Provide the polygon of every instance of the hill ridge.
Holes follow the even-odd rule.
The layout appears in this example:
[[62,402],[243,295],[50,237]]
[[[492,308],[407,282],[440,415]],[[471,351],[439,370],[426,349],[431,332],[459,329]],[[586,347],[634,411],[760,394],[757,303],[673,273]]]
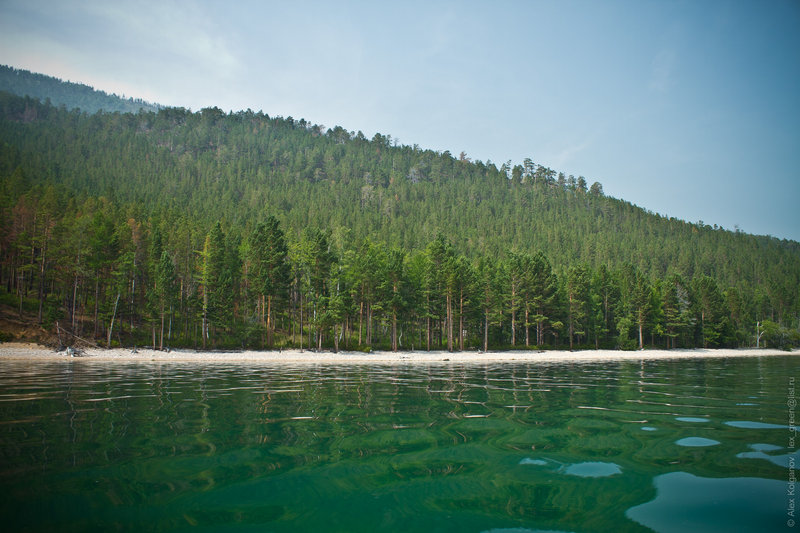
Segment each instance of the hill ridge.
[[132,97],[126,98],[114,94],[110,94],[81,83],[65,81],[55,77],[22,69],[18,69],[7,65],[0,65],[0,90],[20,96],[28,96],[38,99],[43,102],[48,98],[55,107],[63,105],[70,109],[80,109],[88,113],[105,112],[121,112],[156,111],[163,106]]

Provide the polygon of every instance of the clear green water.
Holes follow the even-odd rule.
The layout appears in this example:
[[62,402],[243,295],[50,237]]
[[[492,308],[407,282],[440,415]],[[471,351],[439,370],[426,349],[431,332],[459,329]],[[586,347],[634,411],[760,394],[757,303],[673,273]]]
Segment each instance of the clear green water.
[[786,529],[789,467],[800,461],[791,444],[787,402],[791,378],[800,374],[796,357],[760,358],[570,364],[521,364],[345,367],[329,366],[282,367],[210,364],[104,363],[83,360],[43,363],[0,362],[0,503],[5,531],[467,531],[781,531]]

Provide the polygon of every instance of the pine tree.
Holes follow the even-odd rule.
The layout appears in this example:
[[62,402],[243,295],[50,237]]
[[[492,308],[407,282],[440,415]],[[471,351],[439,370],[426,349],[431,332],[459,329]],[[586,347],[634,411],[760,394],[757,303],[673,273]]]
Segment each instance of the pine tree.
[[407,297],[408,285],[405,262],[406,255],[404,251],[398,248],[390,249],[387,255],[386,268],[384,274],[384,281],[381,287],[381,292],[385,301],[383,306],[387,311],[391,320],[391,348],[394,352],[398,351],[398,319],[401,318],[407,307],[408,303]]
[[284,303],[288,290],[289,277],[288,250],[284,235],[275,216],[269,216],[266,220],[259,223],[250,235],[248,242],[248,248],[249,278],[258,297],[257,307],[259,311],[260,323],[267,333],[267,345],[271,347],[275,326],[275,320],[276,308]]
[[534,255],[532,264],[531,303],[532,307],[535,311],[535,315],[532,317],[537,326],[537,345],[544,345],[544,340],[545,328],[552,312],[558,285],[558,279],[556,275],[553,271],[550,263],[546,256],[540,251]]
[[717,346],[725,342],[725,332],[727,321],[724,300],[714,279],[706,275],[698,275],[692,281],[692,291],[695,298],[696,311],[699,322],[702,347]]
[[691,319],[690,313],[691,305],[689,288],[682,278],[679,274],[671,274],[662,285],[662,311],[663,309],[665,335],[667,338],[667,348],[676,348],[676,341],[681,338],[685,338]]
[[203,292],[203,321],[202,340],[204,349],[208,338],[212,340],[212,346],[216,346],[217,340],[217,331],[228,327],[232,316],[234,296],[234,273],[233,254],[228,250],[221,223],[217,222],[206,238],[202,255],[203,260],[201,281]]
[[[164,337],[165,321],[168,308],[171,316],[172,309],[177,298],[176,274],[174,264],[166,250],[161,253],[157,269],[156,279],[155,283],[160,319],[159,349],[164,350]],[[168,341],[171,337],[171,318],[168,333]]]
[[582,337],[585,333],[585,321],[589,313],[590,293],[589,295],[590,281],[590,275],[586,267],[582,266],[574,266],[569,268],[566,278],[566,283],[565,287],[568,306],[568,331],[570,350],[574,349],[573,340],[574,336]]

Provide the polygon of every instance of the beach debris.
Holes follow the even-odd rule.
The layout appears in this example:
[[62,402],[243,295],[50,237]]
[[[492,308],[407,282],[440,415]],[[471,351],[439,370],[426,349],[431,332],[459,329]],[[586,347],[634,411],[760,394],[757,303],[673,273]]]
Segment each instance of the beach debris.
[[[56,330],[58,334],[59,338],[59,348],[65,346],[61,338],[62,333],[66,336],[72,337],[72,342],[78,345],[86,347],[90,347],[99,348],[99,346],[94,342],[80,337],[72,333],[61,327],[56,322]],[[78,348],[72,348],[77,351],[77,355],[83,355],[82,351]],[[62,351],[60,349],[56,351]]]
[[66,355],[70,357],[80,357],[84,355],[86,354],[81,350],[77,348],[73,348],[72,346],[68,346],[66,349]]

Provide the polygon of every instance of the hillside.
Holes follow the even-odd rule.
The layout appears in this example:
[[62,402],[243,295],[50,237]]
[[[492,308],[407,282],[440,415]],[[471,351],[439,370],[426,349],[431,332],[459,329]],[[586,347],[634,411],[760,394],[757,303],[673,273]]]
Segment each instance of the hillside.
[[[210,237],[218,230],[219,245],[235,255],[229,276],[248,288],[248,243],[259,221],[274,214],[294,254],[286,263],[301,270],[299,247],[314,240],[307,228],[317,228],[333,256],[330,264],[346,265],[347,255],[374,242],[384,256],[392,249],[402,250],[412,271],[417,255],[431,259],[437,241],[453,257],[462,256],[475,270],[486,257],[499,262],[508,276],[515,257],[532,258],[540,251],[552,266],[557,291],[551,297],[552,311],[530,314],[506,294],[498,295],[497,311],[492,311],[493,334],[500,345],[518,344],[518,312],[528,315],[523,329],[538,328],[537,344],[578,334],[589,342],[591,292],[588,284],[579,325],[570,311],[569,276],[582,268],[588,281],[608,270],[624,293],[641,275],[652,293],[681,278],[679,292],[690,289],[691,280],[713,280],[712,296],[722,302],[728,330],[714,334],[721,344],[748,344],[763,319],[791,329],[797,328],[800,246],[797,242],[749,235],[659,216],[602,193],[602,187],[529,162],[509,168],[410,146],[396,146],[388,135],[366,139],[363,134],[250,111],[226,114],[215,108],[195,112],[173,108],[136,114],[78,114],[7,93],[0,95],[0,170],[6,244],[13,240],[13,220],[32,193],[52,196],[54,204],[94,221],[99,211],[108,221],[107,235],[129,241],[144,262],[158,259],[145,257],[157,232],[182,279],[182,291],[191,286],[197,299],[206,293],[201,271]],[[652,343],[664,342],[669,328],[652,301],[645,316],[630,315],[631,324],[617,323],[630,309],[610,315],[607,302],[602,327],[596,324],[593,343],[619,344],[620,330],[638,325],[640,344],[647,332]],[[297,331],[304,331],[300,311],[316,297],[331,298],[326,271],[315,294],[310,279],[281,295],[284,317]],[[403,314],[410,321],[434,318],[440,322],[439,344],[455,318],[451,310],[408,310],[418,295],[406,298]],[[254,312],[253,294],[238,294],[240,308],[224,319],[228,335],[247,324],[246,308]],[[686,315],[682,345],[706,344],[694,318]],[[83,277],[110,287],[116,263],[88,270]],[[21,259],[4,248],[4,280],[8,289]],[[481,326],[480,309],[459,310],[458,317],[471,320],[475,344]],[[390,313],[384,301],[374,319],[386,338]],[[354,308],[341,309],[346,329],[354,327]],[[94,333],[109,327],[95,314]],[[339,320],[317,325],[332,332]],[[100,287],[87,298],[102,299]],[[42,251],[31,245],[33,256]],[[365,320],[359,307],[358,323]]]
[[99,111],[110,112],[127,112],[136,113],[140,110],[147,111],[158,111],[160,106],[137,99],[131,98],[127,99],[96,90],[87,85],[63,81],[56,78],[0,64],[0,90],[20,96],[29,96],[44,102],[48,99],[55,107],[64,106],[68,109],[76,109],[93,114]]

